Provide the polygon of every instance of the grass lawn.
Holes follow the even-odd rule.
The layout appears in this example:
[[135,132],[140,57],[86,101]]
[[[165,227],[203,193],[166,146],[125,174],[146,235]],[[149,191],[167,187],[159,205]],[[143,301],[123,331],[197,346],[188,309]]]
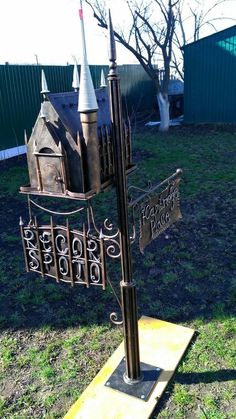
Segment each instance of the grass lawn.
[[[144,188],[148,181],[156,182],[165,179],[179,167],[183,169],[183,179],[181,183],[181,204],[183,219],[168,230],[146,248],[144,256],[140,254],[137,242],[132,247],[134,277],[137,283],[139,316],[145,315],[188,326],[197,330],[197,334],[152,418],[170,418],[229,419],[236,418],[235,377],[236,254],[236,130],[210,127],[175,127],[167,134],[161,136],[155,128],[145,128],[136,132],[133,141],[134,160],[138,165],[136,172],[129,177],[129,183]],[[20,215],[28,222],[26,198],[17,192],[20,186],[27,183],[27,172],[25,159],[23,157],[0,163],[1,174],[0,191],[1,200],[0,213],[0,328],[0,418],[61,418],[89,383],[122,340],[122,329],[109,324],[109,315],[118,306],[110,288],[104,291],[98,288],[85,289],[81,286],[73,288],[64,284],[57,284],[51,279],[42,279],[36,274],[24,272],[24,262],[18,225]],[[108,216],[115,219],[115,199],[114,190],[95,198],[94,206],[98,223]],[[120,275],[118,265],[112,262],[110,266],[110,278],[118,292]],[[64,199],[63,208],[68,204]]]

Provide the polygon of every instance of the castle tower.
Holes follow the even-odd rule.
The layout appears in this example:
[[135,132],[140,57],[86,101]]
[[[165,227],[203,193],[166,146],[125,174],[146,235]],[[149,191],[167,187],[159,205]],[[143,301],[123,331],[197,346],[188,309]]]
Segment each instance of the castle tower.
[[85,37],[82,3],[81,1],[81,8],[79,12],[81,28],[82,48],[82,57],[80,79],[80,85],[78,103],[78,112],[80,113],[80,117],[85,145],[88,171],[88,180],[90,188],[98,193],[101,189],[101,171],[99,151],[99,145],[97,133],[97,116],[98,106],[94,88],[88,63],[87,57]]

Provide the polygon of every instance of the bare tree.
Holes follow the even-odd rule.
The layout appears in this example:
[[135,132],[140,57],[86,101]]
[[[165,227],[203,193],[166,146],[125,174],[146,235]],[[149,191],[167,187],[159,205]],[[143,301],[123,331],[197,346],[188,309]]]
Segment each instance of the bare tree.
[[[215,21],[220,18],[211,17],[211,12],[222,3],[229,0],[209,0],[207,3],[209,8],[205,8],[205,0],[192,0],[189,2],[186,0],[123,0],[126,6],[130,17],[130,24],[127,31],[123,28],[118,28],[114,31],[116,39],[128,50],[133,54],[142,66],[154,84],[156,92],[160,115],[160,131],[166,131],[169,127],[169,109],[168,90],[171,66],[174,67],[179,77],[183,79],[183,53],[181,47],[192,41],[199,39],[201,30],[207,25],[211,26],[215,31]],[[101,28],[107,29],[106,10],[106,0],[85,0],[88,5],[92,8],[95,18]],[[191,33],[190,38],[187,32],[187,26],[190,27]]]
[[172,65],[180,79],[184,80],[184,70],[183,66],[184,60],[184,52],[183,47],[189,43],[199,40],[203,31],[208,28],[210,32],[217,32],[217,24],[221,21],[235,22],[234,18],[219,15],[219,7],[224,4],[228,3],[232,0],[208,0],[207,2],[204,0],[191,0],[191,3],[184,0],[180,0],[178,6],[175,31],[173,38],[173,44]]
[[[117,40],[135,56],[153,82],[156,90],[160,114],[160,131],[166,131],[169,127],[169,111],[168,88],[170,76],[170,65],[172,57],[172,43],[175,27],[177,12],[176,6],[180,0],[144,0],[141,2],[137,0],[126,0],[126,4],[128,8],[132,22],[127,34],[121,29],[114,32]],[[99,26],[103,28],[107,28],[106,13],[106,5],[104,0],[86,0],[92,9]],[[163,69],[163,77],[160,77],[160,70]]]

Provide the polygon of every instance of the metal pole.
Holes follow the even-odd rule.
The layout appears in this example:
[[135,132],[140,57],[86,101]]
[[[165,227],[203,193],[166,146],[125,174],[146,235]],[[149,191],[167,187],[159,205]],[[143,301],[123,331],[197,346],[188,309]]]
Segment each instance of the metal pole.
[[114,35],[110,13],[109,11],[109,59],[110,63],[109,68],[108,80],[110,99],[110,107],[112,127],[112,134],[114,155],[115,177],[117,196],[118,217],[121,240],[121,254],[122,280],[120,284],[121,291],[125,353],[126,367],[126,371],[124,375],[125,383],[134,384],[142,380],[142,376],[140,368],[139,342],[138,333],[137,304],[135,284],[132,279],[131,255],[128,219],[128,205],[126,179],[126,164],[121,103],[120,80],[116,70],[116,52]]

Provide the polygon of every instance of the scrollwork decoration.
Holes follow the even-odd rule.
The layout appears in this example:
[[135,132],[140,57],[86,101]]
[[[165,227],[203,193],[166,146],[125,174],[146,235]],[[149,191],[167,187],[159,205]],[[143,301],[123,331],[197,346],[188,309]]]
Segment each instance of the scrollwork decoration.
[[45,255],[44,253],[44,261],[43,261],[46,266],[48,266],[52,264],[53,260],[53,258],[51,254],[50,253],[46,253]]
[[82,256],[83,252],[83,244],[81,240],[77,237],[75,237],[72,242],[72,250],[73,256],[76,256],[74,257],[80,258]]
[[100,281],[100,268],[98,264],[94,262],[90,265],[90,278],[93,284],[94,283],[99,283]]
[[121,254],[120,248],[120,244],[118,240],[108,238],[104,238],[104,240],[106,244],[106,252],[109,257],[115,259],[119,258]]
[[69,271],[69,267],[67,258],[64,256],[60,256],[59,260],[58,261],[60,273],[64,276],[68,275]]
[[121,325],[123,324],[123,320],[118,321],[120,320],[118,320],[118,316],[116,312],[112,312],[110,315],[110,320],[113,324],[117,325]]
[[65,255],[68,253],[68,249],[67,245],[63,250],[62,244],[65,244],[66,245],[66,239],[64,235],[60,234],[58,234],[55,239],[55,242],[56,248],[59,253],[60,254]]
[[29,252],[29,256],[31,259],[29,263],[30,268],[33,270],[37,270],[39,267],[39,261],[38,261],[36,252],[34,250],[30,250]]
[[[119,258],[121,254],[120,245],[120,233],[119,229],[116,229],[114,233],[110,234],[106,234],[101,228],[100,232],[100,236],[104,241],[105,245],[106,253],[110,258],[115,259]],[[105,231],[109,231],[110,233],[113,231],[114,227],[112,223],[109,223],[109,219],[105,219],[104,224]]]
[[97,257],[98,253],[98,245],[96,241],[92,239],[89,240],[88,241],[88,245],[87,249],[89,253],[89,256],[90,260],[93,260],[99,263],[101,258]]
[[43,244],[43,247],[45,251],[50,252],[52,251],[52,247],[48,244],[51,242],[51,236],[50,232],[48,232],[44,231],[39,237],[40,242]]
[[24,236],[24,240],[25,240],[27,244],[26,245],[28,249],[35,249],[36,251],[37,247],[36,244],[35,244],[31,241],[36,240],[36,239],[34,231],[29,229],[25,229]]

